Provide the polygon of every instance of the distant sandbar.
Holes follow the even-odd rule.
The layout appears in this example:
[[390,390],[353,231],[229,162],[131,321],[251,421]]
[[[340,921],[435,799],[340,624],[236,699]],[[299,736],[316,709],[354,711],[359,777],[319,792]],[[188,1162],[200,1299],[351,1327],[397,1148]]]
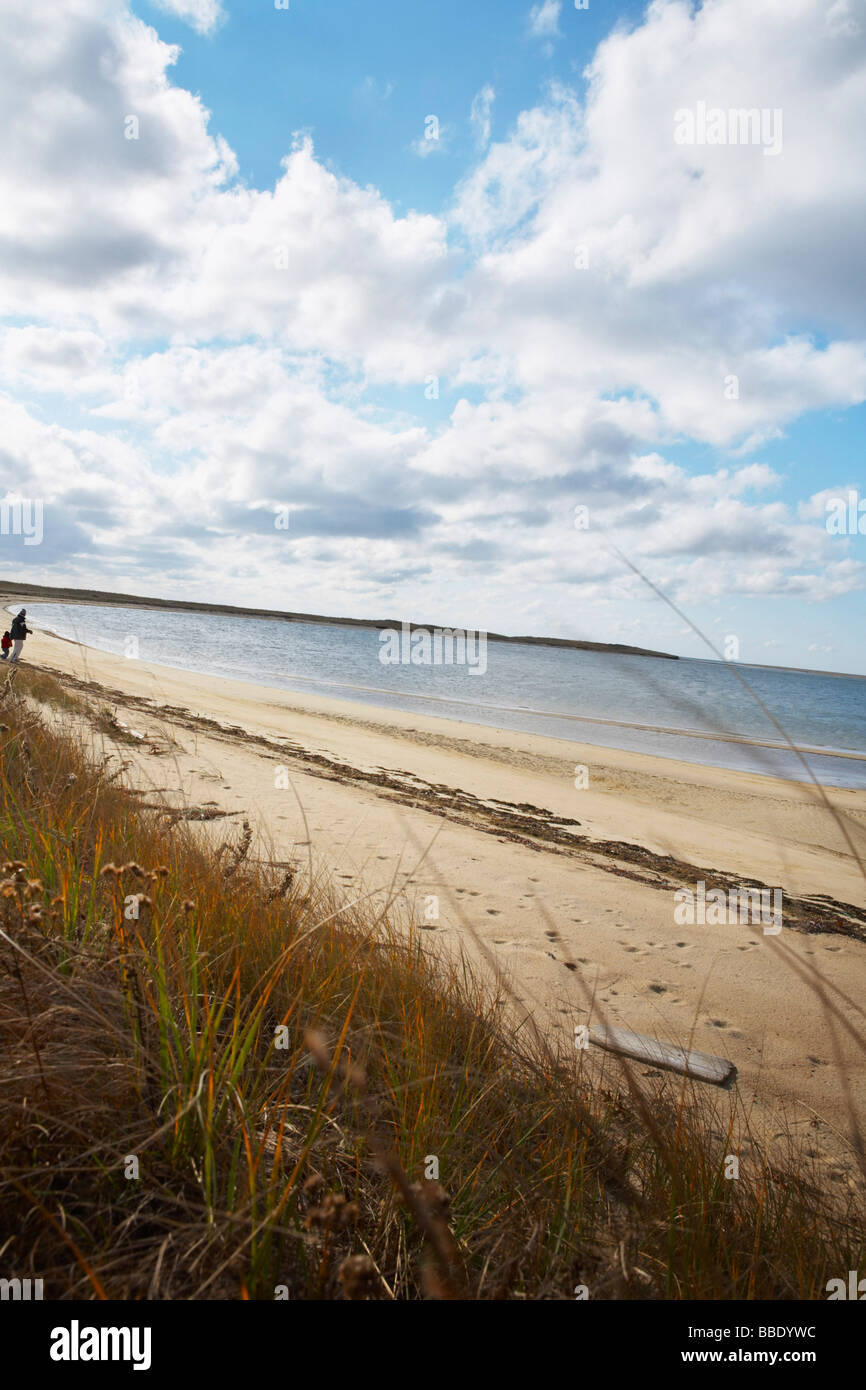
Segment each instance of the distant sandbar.
[[[132,607],[199,612],[294,622],[305,622],[329,625],[373,629],[401,629],[401,619],[374,620],[272,610],[184,600],[163,599],[93,590],[46,586],[31,583],[16,585],[8,581],[0,581],[0,601],[8,595],[18,601],[49,602]],[[555,647],[679,660],[677,655],[630,645],[548,637],[516,636],[487,632],[485,637],[490,641]],[[409,631],[437,629],[466,634],[467,629],[446,624],[405,623]]]

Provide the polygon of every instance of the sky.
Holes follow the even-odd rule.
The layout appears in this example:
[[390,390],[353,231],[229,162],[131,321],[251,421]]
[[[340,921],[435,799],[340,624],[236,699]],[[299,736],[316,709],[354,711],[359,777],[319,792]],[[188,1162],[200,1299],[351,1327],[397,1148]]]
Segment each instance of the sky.
[[866,0],[661,0],[648,6],[562,0],[287,0],[64,0],[64,5],[0,3],[0,578],[326,614],[628,643],[694,656],[716,651],[742,661],[866,673],[866,469]]

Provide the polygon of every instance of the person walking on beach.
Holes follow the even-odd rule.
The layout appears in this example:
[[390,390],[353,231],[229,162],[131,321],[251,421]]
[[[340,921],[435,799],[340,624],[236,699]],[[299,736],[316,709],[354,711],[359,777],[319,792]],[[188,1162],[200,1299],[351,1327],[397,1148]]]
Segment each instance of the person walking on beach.
[[19,660],[24,641],[28,635],[32,635],[32,630],[27,627],[25,622],[26,610],[22,608],[11,624],[10,633],[13,645],[10,664]]
[[5,631],[0,642],[0,659],[5,660],[7,659],[8,653],[12,645],[12,640],[9,632]]

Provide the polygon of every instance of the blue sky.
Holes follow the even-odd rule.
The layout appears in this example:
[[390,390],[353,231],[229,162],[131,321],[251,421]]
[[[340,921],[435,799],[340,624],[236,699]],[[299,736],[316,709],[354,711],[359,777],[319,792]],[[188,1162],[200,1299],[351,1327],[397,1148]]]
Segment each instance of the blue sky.
[[[636,643],[698,656],[700,643],[615,557],[608,536],[721,645],[732,638],[742,660],[866,672],[863,639],[866,534],[830,534],[826,509],[852,488],[864,499],[866,120],[866,32],[855,0],[755,8],[744,0],[574,7],[561,0],[350,4],[292,0],[290,9],[228,0],[79,0],[59,13],[0,17],[0,104],[9,138],[0,156],[3,266],[0,276],[0,496],[44,499],[45,539],[27,547],[9,523],[0,530],[0,574],[47,582],[358,616],[406,615],[414,620]],[[785,136],[777,152],[752,142],[679,144],[675,116],[699,107],[778,112]],[[289,532],[273,530],[277,508],[290,508]],[[576,505],[589,508],[589,530],[573,526]]]
[[[262,188],[275,181],[292,132],[303,127],[313,132],[319,156],[356,182],[375,184],[395,206],[438,212],[450,201],[457,178],[474,161],[474,137],[468,118],[473,97],[489,82],[497,91],[492,136],[505,133],[521,111],[532,106],[550,79],[583,86],[582,74],[598,43],[611,30],[611,6],[598,3],[583,11],[562,7],[557,42],[531,33],[531,6],[520,0],[467,4],[462,0],[416,0],[410,5],[388,0],[362,6],[347,0],[292,0],[290,9],[274,14],[269,4],[249,3],[230,9],[214,35],[200,35],[153,4],[141,3],[134,8],[183,50],[174,72],[177,81],[200,95],[238,156],[241,177]],[[452,132],[442,156],[419,160],[410,143],[424,133],[424,118],[432,112]],[[639,20],[643,5],[621,5],[614,12],[618,25]]]

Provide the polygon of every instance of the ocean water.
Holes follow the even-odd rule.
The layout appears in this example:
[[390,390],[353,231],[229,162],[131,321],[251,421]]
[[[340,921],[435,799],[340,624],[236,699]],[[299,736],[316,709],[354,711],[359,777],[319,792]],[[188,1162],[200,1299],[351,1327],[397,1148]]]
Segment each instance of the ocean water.
[[[137,649],[139,659],[192,671],[467,722],[806,781],[810,775],[799,758],[785,746],[784,737],[737,678],[738,670],[805,759],[815,778],[828,785],[866,788],[866,678],[798,672],[687,658],[678,661],[489,641],[484,674],[460,665],[383,664],[378,630],[199,613],[38,603],[27,607],[31,625],[122,656]],[[38,635],[28,640],[25,654],[38,661]]]

